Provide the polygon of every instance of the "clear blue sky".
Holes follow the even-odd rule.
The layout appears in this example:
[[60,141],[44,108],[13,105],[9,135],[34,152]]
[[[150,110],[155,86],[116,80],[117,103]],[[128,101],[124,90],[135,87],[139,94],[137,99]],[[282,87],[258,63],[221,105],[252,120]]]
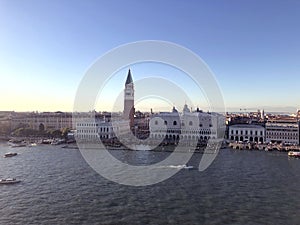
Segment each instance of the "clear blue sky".
[[[32,111],[30,110],[49,111],[59,110],[71,111],[77,87],[89,66],[100,56],[111,49],[129,42],[152,39],[174,42],[190,49],[201,57],[209,66],[214,73],[222,90],[227,108],[276,108],[289,107],[300,108],[300,95],[299,91],[300,73],[300,1],[294,0],[260,0],[254,1],[226,0],[198,1],[160,0],[148,1],[134,0],[104,1],[12,0],[0,0],[0,93],[1,99],[0,110]],[[196,99],[196,104],[201,104],[201,100]],[[119,87],[124,87],[122,81]],[[140,77],[137,73],[133,77]]]

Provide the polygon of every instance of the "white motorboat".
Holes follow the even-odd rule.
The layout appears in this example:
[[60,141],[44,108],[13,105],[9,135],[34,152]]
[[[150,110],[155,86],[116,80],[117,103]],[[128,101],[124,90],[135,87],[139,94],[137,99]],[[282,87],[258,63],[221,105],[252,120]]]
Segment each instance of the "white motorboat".
[[183,165],[171,165],[169,166],[168,167],[168,168],[181,169],[186,169],[191,170],[189,169],[194,169],[194,167],[193,166]]
[[21,182],[19,181],[21,180],[17,180],[14,178],[8,178],[6,179],[0,179],[0,184],[13,184]]
[[183,165],[182,169],[183,168],[184,169],[189,169],[187,170],[191,169],[195,169],[194,168],[193,166]]
[[298,158],[300,158],[300,152],[296,151],[289,151],[288,154],[288,156]]

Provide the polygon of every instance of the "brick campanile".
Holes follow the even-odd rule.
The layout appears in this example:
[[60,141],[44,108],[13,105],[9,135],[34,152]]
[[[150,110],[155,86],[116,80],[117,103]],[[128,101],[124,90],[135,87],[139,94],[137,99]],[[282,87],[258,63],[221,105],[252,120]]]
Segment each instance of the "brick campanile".
[[134,88],[133,81],[130,69],[129,68],[127,78],[125,83],[124,96],[124,108],[123,115],[124,119],[129,120],[130,120],[130,128],[133,129],[134,127],[134,115],[135,111],[134,106]]

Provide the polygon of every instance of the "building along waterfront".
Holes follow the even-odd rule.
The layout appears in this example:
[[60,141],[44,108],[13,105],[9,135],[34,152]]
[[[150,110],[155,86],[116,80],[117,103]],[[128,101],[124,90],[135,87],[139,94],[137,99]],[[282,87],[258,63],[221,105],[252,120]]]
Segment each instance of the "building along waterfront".
[[261,126],[262,125],[248,124],[237,124],[229,126],[229,139],[232,141],[237,141],[255,143],[253,142],[260,143],[258,142],[263,143],[265,142],[265,127]]
[[291,144],[295,145],[299,145],[299,124],[298,122],[292,123],[287,123],[271,122],[267,122],[266,125],[266,142],[268,143],[272,142],[277,143]]

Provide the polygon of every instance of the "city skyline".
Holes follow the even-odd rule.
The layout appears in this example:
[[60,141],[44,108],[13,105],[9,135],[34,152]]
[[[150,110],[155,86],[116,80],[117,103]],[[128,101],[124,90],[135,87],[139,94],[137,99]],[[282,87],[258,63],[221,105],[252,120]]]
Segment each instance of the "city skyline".
[[[202,58],[213,72],[223,94],[226,110],[231,111],[264,109],[268,111],[296,112],[300,107],[297,85],[300,81],[299,70],[300,66],[299,25],[300,17],[299,13],[300,3],[296,1],[257,1],[245,2],[233,1],[229,4],[224,2],[189,1],[189,3],[168,1],[153,1],[149,3],[131,0],[127,2],[117,1],[105,2],[61,1],[42,2],[36,1],[9,1],[1,0],[0,5],[0,27],[2,35],[0,37],[0,72],[1,82],[0,87],[1,101],[0,110],[29,111],[72,111],[77,87],[85,73],[95,60],[111,49],[123,44],[143,40],[160,40],[173,42],[188,48]],[[160,65],[141,64],[126,66],[118,71],[107,85],[103,101],[97,104],[96,111],[111,110],[110,99],[123,92],[124,80],[130,66],[134,80],[142,79],[148,76],[157,76],[179,83],[184,90],[188,89],[194,106],[206,109],[207,105],[202,95],[193,96],[193,84],[184,74],[176,69]],[[179,108],[183,106],[184,102],[161,103],[151,100],[153,106],[149,107],[149,102],[138,105],[142,111],[148,111],[152,108],[156,111],[168,109],[174,105]]]

